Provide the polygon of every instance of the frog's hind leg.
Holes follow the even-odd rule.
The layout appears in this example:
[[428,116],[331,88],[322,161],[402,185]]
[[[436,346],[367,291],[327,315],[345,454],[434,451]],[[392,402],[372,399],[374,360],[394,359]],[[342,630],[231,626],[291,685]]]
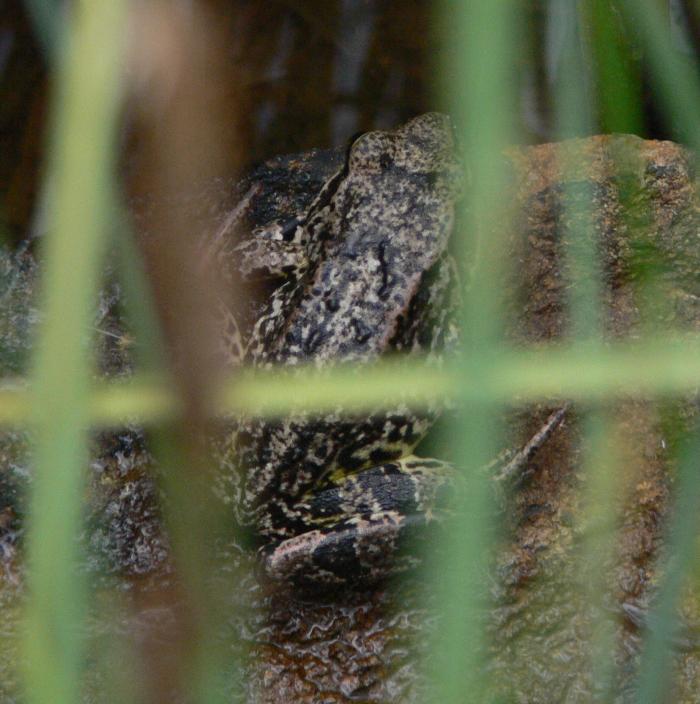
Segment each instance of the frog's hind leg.
[[310,530],[266,549],[265,569],[273,579],[316,585],[366,584],[413,567],[419,562],[414,552],[402,550],[415,539],[426,534],[426,529],[440,518],[448,501],[454,471],[450,465],[441,461],[411,457],[372,467],[316,491],[295,507]]

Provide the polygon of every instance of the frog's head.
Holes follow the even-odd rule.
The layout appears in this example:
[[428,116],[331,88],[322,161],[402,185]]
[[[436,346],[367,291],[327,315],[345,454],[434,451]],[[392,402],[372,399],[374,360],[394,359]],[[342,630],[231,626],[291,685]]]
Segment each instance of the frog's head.
[[450,119],[447,115],[435,112],[419,115],[395,131],[375,131],[364,134],[353,143],[349,157],[349,168],[351,172],[361,171],[375,173],[398,168],[413,173],[431,173],[452,170],[456,164],[454,133]]

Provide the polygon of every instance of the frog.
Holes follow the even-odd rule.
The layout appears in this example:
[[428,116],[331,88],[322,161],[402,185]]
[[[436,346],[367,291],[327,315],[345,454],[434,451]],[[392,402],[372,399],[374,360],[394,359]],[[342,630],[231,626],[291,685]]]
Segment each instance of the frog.
[[[245,340],[232,315],[227,317],[225,344],[235,363],[262,369],[349,364],[357,374],[385,355],[421,356],[427,364],[440,364],[445,354],[458,344],[459,275],[449,248],[464,187],[464,171],[449,116],[434,112],[421,115],[395,129],[370,131],[353,140],[341,165],[322,186],[305,214],[258,230],[232,250],[242,276],[263,276],[279,281]],[[416,457],[415,450],[443,411],[438,403],[418,411],[402,404],[361,416],[350,416],[340,407],[324,414],[301,413],[278,419],[240,419],[230,436],[227,452],[236,521],[255,533],[265,574],[275,581],[321,585],[366,584],[412,568],[419,560],[402,546],[439,520],[455,470],[443,460]]]

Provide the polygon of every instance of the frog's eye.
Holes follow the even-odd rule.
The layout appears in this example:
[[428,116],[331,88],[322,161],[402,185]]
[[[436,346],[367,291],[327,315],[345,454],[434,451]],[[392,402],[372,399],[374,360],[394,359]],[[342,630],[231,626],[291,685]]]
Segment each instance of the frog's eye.
[[379,164],[382,169],[388,169],[394,164],[394,160],[391,154],[387,152],[383,152],[379,158]]
[[349,164],[351,170],[381,171],[390,167],[394,161],[394,145],[390,135],[384,132],[368,132],[358,138],[353,144],[350,151]]

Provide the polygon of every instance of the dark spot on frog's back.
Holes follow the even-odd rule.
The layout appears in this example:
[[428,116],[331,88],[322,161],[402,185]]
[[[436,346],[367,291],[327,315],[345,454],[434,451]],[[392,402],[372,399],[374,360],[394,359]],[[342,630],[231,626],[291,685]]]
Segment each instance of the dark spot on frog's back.
[[395,305],[397,309],[403,309],[404,304],[405,300],[404,296],[402,295],[400,291],[396,291],[393,296],[392,299],[393,304]]
[[316,350],[321,343],[325,336],[321,328],[317,327],[312,330],[305,339],[303,343],[303,348],[306,355],[311,356]]
[[434,460],[421,458],[420,462],[421,468],[433,469],[431,468],[439,469],[444,467],[444,463],[438,460]]
[[399,458],[402,454],[402,450],[389,450],[378,448],[373,450],[370,454],[370,460],[374,463],[380,463]]
[[380,299],[385,300],[390,292],[390,271],[387,262],[387,257],[386,246],[384,242],[380,242],[377,248],[377,256],[380,264],[381,278],[381,284],[378,293]]
[[324,303],[326,308],[329,312],[334,313],[338,311],[340,306],[337,293],[336,291],[330,291],[328,290],[324,292]]
[[363,345],[369,340],[372,335],[372,329],[366,324],[362,321],[358,319],[353,319],[352,324],[355,334],[355,340],[358,344]]
[[364,464],[364,460],[354,454],[357,448],[354,446],[347,447],[341,450],[337,459],[339,466],[348,471],[353,471],[359,469]]
[[[285,348],[288,350],[296,350],[298,354],[292,355],[297,357],[300,350],[306,356],[311,356],[319,342],[320,332],[320,327],[305,330],[297,326],[292,326],[285,334]],[[286,359],[286,355],[282,352],[281,359]]]
[[415,430],[412,424],[409,424],[406,426],[406,430],[404,434],[404,438],[407,444],[413,445],[419,441],[422,437],[422,433]]
[[395,417],[389,421],[392,427],[387,437],[390,442],[396,443],[402,439],[405,431],[406,425],[405,420],[401,418],[398,419]]
[[295,236],[297,228],[301,223],[303,219],[295,217],[283,223],[281,233],[282,239],[287,242],[289,242],[293,240]]

